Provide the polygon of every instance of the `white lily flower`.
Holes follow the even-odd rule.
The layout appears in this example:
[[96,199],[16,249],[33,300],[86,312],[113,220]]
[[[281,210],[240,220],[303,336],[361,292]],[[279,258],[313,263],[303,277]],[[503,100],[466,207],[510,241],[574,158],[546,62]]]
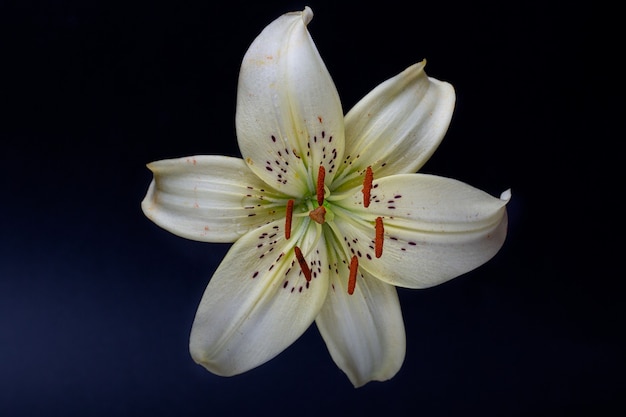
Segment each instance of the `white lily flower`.
[[200,303],[191,332],[189,349],[194,360],[216,374],[226,376],[242,373],[268,361],[290,345],[315,321],[332,357],[356,387],[373,380],[386,380],[396,375],[405,357],[405,331],[395,286],[421,289],[445,282],[488,261],[504,243],[507,225],[506,206],[510,192],[498,199],[456,180],[415,173],[433,153],[448,128],[456,99],[452,85],[425,76],[423,61],[376,87],[344,117],[336,88],[307,30],[313,12],[308,7],[302,12],[285,14],[266,27],[249,48],[243,60],[239,81],[236,114],[237,137],[243,159],[223,156],[197,156],[149,163],[155,176],[141,205],[147,217],[172,233],[202,242],[235,242],[210,281]]

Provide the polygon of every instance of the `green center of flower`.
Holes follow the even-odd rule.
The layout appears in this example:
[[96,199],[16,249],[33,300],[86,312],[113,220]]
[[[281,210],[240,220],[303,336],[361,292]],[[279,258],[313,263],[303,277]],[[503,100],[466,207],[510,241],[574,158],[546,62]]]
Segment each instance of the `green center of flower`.
[[[324,182],[325,178],[325,168],[320,165],[316,184],[315,203],[312,195],[306,204],[310,210],[308,215],[312,220],[320,225],[324,225],[327,221],[333,223],[334,217],[332,210],[332,204],[324,198],[326,190]],[[377,217],[375,221],[374,236],[374,248],[376,259],[382,256],[384,236],[384,227],[382,217]],[[363,204],[365,208],[369,207],[371,196],[371,192],[373,185],[373,172],[369,165],[365,172],[362,191],[363,195]],[[349,294],[353,294],[355,288],[358,269],[358,257],[354,255],[350,258],[348,285],[347,289]],[[295,256],[307,282],[311,280],[311,271],[300,248],[295,245],[294,250]],[[285,233],[286,240],[290,238],[292,222],[295,200],[289,199],[286,208]],[[314,206],[317,201],[317,207]]]

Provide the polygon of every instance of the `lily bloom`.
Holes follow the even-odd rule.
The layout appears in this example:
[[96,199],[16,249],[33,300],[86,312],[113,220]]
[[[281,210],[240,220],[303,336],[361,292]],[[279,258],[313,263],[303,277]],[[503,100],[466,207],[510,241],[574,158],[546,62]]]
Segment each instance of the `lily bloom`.
[[179,236],[200,241],[234,243],[209,282],[197,311],[190,335],[190,351],[194,360],[216,375],[229,376],[241,373],[267,362],[289,346],[315,321],[335,363],[357,388],[373,380],[386,380],[398,373],[405,356],[405,332],[396,287],[425,288],[440,284],[480,266],[494,256],[503,244],[507,229],[506,204],[511,194],[507,190],[499,199],[454,179],[415,173],[432,155],[448,128],[456,99],[452,85],[428,77],[424,71],[425,62],[417,63],[372,90],[344,117],[337,90],[306,28],[313,15],[308,6],[303,12],[285,14],[266,27],[249,48],[243,60],[239,80],[236,113],[237,140],[243,159],[223,156],[197,156],[153,162],[147,166],[155,174],[142,205],[145,215],[158,225]]

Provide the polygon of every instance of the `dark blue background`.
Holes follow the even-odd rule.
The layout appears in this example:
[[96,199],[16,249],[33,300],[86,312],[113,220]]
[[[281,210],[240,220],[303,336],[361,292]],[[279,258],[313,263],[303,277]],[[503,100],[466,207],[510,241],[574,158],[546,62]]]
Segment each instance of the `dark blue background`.
[[[162,416],[327,415],[514,416],[607,415],[624,410],[623,292],[619,291],[620,272],[610,269],[611,246],[603,233],[611,230],[612,216],[594,217],[602,198],[594,145],[608,136],[601,122],[618,114],[604,99],[605,85],[596,66],[604,60],[589,37],[593,11],[544,3],[478,2],[422,4],[323,2],[135,2],[79,0],[0,3],[1,100],[4,106],[0,118],[0,414],[10,416]],[[309,28],[339,90],[346,111],[375,85],[425,57],[429,75],[453,83],[457,91],[457,107],[448,135],[424,171],[462,180],[496,195],[511,187],[509,240],[489,264],[443,285],[424,291],[399,290],[407,332],[407,358],[396,378],[355,390],[332,361],[315,327],[275,360],[233,379],[214,376],[193,363],[187,351],[189,329],[206,283],[229,246],[186,241],[159,229],[143,216],[139,206],[151,177],[144,165],[153,160],[195,154],[238,154],[234,131],[234,109],[238,68],[245,50],[264,26],[284,12],[301,9],[308,3],[316,14]]]

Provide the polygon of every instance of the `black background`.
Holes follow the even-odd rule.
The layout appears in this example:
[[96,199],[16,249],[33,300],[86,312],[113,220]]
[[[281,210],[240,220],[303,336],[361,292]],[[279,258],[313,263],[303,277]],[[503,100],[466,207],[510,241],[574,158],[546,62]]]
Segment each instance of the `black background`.
[[[10,416],[166,416],[322,415],[519,416],[620,415],[624,410],[623,292],[619,291],[620,273],[608,264],[619,257],[619,217],[606,207],[615,206],[621,187],[603,191],[609,177],[606,148],[620,138],[606,123],[624,113],[609,102],[615,84],[604,69],[618,50],[610,47],[610,25],[596,22],[588,5],[517,2],[350,3],[346,2],[170,2],[66,1],[0,3],[0,103],[0,228],[0,414]],[[187,351],[188,335],[201,292],[230,245],[189,242],[159,229],[143,216],[139,206],[151,177],[144,165],[153,160],[196,154],[238,155],[234,130],[234,109],[238,70],[243,53],[262,28],[284,12],[302,9],[307,3],[316,14],[309,28],[337,86],[345,111],[379,83],[425,57],[429,76],[451,82],[457,90],[457,105],[448,135],[422,171],[459,179],[496,195],[512,187],[509,236],[501,252],[485,266],[443,285],[423,291],[399,290],[407,334],[407,356],[403,367],[394,379],[355,390],[330,358],[315,326],[275,360],[232,379],[214,376],[193,363]]]

